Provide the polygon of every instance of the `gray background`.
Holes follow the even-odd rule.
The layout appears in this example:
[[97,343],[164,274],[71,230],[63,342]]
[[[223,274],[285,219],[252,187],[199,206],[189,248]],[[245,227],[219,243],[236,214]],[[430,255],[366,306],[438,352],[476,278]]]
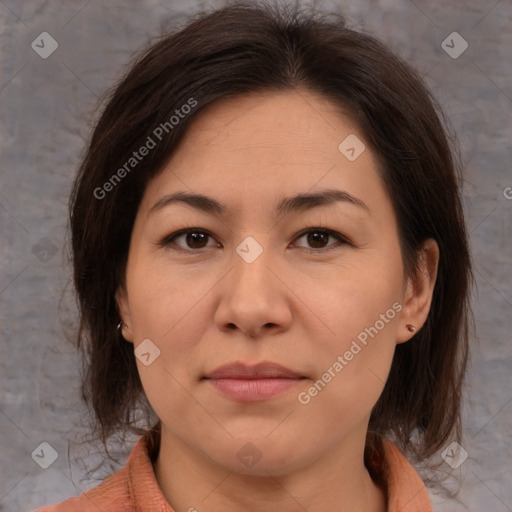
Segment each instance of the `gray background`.
[[[1,257],[0,292],[0,445],[0,502],[2,511],[30,510],[77,495],[99,482],[85,477],[86,470],[101,459],[94,447],[80,445],[86,417],[78,392],[78,357],[66,341],[60,319],[74,318],[73,302],[69,290],[63,297],[63,314],[57,311],[62,292],[70,278],[66,258],[66,201],[99,96],[120,76],[132,54],[165,28],[185,21],[187,15],[207,6],[220,6],[222,2],[181,2],[165,0],[122,1],[28,1],[0,0],[0,110],[1,120],[0,201]],[[367,0],[355,2],[336,0],[317,3],[321,7],[343,11],[357,27],[374,32],[419,70],[447,113],[459,137],[465,168],[464,198],[474,260],[477,289],[473,301],[477,327],[466,391],[464,445],[470,457],[451,475],[456,478],[450,488],[461,487],[456,501],[430,490],[436,511],[462,511],[499,512],[512,510],[512,488],[510,474],[512,455],[511,317],[512,215],[512,195],[511,154],[511,57],[512,5],[510,1],[451,1]],[[45,30],[59,42],[57,51],[44,60],[30,47],[33,40]],[[467,50],[455,60],[440,47],[443,40],[455,30],[470,44]],[[45,440],[58,452],[58,458],[47,470],[40,467],[30,455]],[[119,454],[123,465],[132,441]],[[441,470],[451,470],[445,462]]]

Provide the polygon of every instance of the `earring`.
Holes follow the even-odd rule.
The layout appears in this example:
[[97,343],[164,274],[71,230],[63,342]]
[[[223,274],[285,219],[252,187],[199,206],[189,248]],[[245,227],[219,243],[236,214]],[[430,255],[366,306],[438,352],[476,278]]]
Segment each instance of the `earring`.
[[117,326],[117,330],[119,331],[123,329],[122,328],[123,324],[122,319]]
[[409,332],[415,332],[416,328],[411,324],[407,324],[406,327],[407,328]]

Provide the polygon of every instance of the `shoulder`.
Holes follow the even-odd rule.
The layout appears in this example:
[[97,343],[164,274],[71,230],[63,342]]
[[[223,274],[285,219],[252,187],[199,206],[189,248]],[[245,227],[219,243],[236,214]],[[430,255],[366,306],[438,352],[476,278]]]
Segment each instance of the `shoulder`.
[[126,466],[112,475],[108,476],[102,483],[78,496],[67,499],[57,504],[38,509],[34,512],[98,512],[98,510],[108,510],[112,507],[125,507],[130,504],[128,469]]
[[370,462],[372,475],[385,487],[388,504],[388,512],[428,512],[433,512],[432,505],[425,485],[416,470],[392,441],[386,438],[382,437],[378,448],[371,456]]
[[156,510],[173,512],[165,501],[158,486],[151,462],[151,444],[148,437],[141,437],[133,449],[125,466],[120,470],[109,476],[100,484],[77,497],[73,497],[54,505],[43,507],[34,512],[97,512],[101,510],[122,510],[126,512],[140,510],[141,504],[150,504]]

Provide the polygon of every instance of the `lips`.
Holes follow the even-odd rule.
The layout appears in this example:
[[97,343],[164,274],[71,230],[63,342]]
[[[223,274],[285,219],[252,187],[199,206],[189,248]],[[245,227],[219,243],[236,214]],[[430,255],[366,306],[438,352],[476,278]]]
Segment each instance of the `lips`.
[[285,367],[275,363],[267,362],[262,362],[253,366],[246,365],[242,363],[234,363],[221,366],[210,373],[204,378],[213,379],[258,379],[281,378],[297,379],[304,377]]
[[263,362],[251,367],[242,363],[235,363],[222,366],[213,371],[203,378],[217,391],[226,397],[239,402],[254,402],[267,400],[287,391],[298,385],[305,377],[283,366],[269,362]]

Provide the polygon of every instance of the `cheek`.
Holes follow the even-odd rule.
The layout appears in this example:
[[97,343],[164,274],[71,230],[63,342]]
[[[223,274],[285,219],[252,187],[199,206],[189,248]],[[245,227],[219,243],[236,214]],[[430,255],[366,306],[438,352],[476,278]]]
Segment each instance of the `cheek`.
[[[319,418],[323,417],[325,422],[349,429],[367,418],[382,392],[389,373],[396,344],[396,311],[391,303],[383,302],[382,310],[383,318],[367,310],[360,310],[358,315],[353,315],[339,320],[336,331],[336,336],[330,337],[330,343],[327,337],[316,347],[315,354],[317,373],[299,403],[310,402],[306,407],[311,407],[311,414]],[[399,307],[399,303],[395,301],[395,307]]]
[[363,331],[377,323],[378,332],[382,331],[384,336],[395,327],[396,320],[400,306],[402,282],[400,265],[388,263],[374,254],[367,254],[356,257],[341,266],[333,267],[327,275],[309,279],[300,288],[310,309],[322,320],[327,334],[324,338],[328,344],[342,348]]
[[127,267],[127,284],[130,301],[130,312],[136,341],[147,337],[158,340],[162,343],[167,343],[169,339],[175,339],[176,330],[184,323],[190,322],[190,317],[194,315],[197,321],[197,308],[218,278],[214,275],[181,268],[151,254],[142,254],[138,257],[134,257],[132,264]]
[[[177,367],[169,366],[165,359],[166,355],[164,353],[150,366],[146,367],[137,361],[139,374],[143,389],[148,401],[156,414],[168,428],[176,433],[181,431],[181,436],[190,434],[190,430],[195,430],[195,426],[210,426],[209,421],[210,419],[191,390],[187,377],[180,373],[180,365]],[[204,434],[199,427],[199,434]]]
[[316,380],[308,394],[320,414],[327,412],[331,421],[352,423],[355,418],[362,420],[369,413],[381,394],[388,376],[395,348],[399,314],[402,308],[401,299],[400,265],[387,268],[385,273],[383,266],[367,264],[359,268],[355,263],[351,268],[346,268],[338,274],[337,279],[332,279],[328,288],[315,287],[312,282],[309,288],[312,307],[329,329],[322,328],[325,334],[315,338]]
[[130,313],[136,349],[143,340],[149,339],[158,347],[159,353],[158,358],[149,366],[145,366],[138,360],[139,375],[147,396],[158,415],[165,418],[167,408],[171,408],[174,414],[180,414],[190,407],[190,395],[183,390],[199,378],[198,373],[202,367],[197,364],[209,356],[203,343],[206,326],[211,320],[211,304],[208,300],[208,293],[219,279],[216,275],[210,275],[203,272],[180,271],[149,258],[145,260],[138,258],[137,265],[128,269],[128,292],[130,299]]

